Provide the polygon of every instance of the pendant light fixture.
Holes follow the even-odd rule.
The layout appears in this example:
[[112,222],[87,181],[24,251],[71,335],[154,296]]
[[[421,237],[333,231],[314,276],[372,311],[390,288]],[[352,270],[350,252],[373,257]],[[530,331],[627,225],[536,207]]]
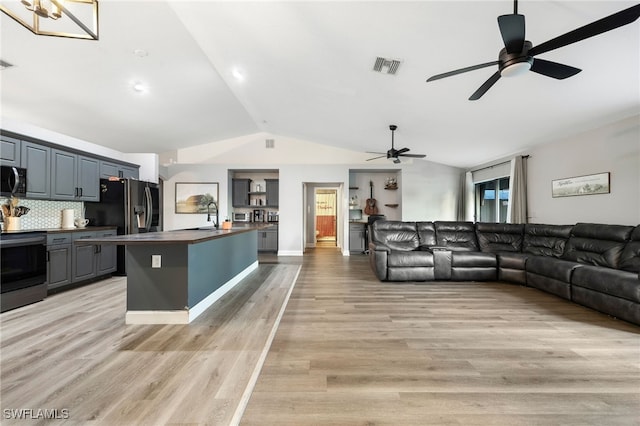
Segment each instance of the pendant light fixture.
[[0,4],[0,10],[13,19],[37,35],[41,35],[85,39],[98,40],[98,0],[2,0]]

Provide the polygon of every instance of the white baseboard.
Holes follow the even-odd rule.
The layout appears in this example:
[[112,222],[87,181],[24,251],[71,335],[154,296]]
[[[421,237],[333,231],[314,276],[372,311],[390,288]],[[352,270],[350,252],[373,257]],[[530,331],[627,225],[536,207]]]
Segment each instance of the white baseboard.
[[278,256],[303,256],[303,252],[298,250],[279,250],[278,252]]

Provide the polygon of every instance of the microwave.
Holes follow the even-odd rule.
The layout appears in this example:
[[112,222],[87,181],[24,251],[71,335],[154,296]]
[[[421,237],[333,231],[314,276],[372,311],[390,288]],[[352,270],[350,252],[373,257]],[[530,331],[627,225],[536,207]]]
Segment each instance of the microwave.
[[27,169],[11,166],[2,165],[0,168],[0,196],[7,196],[26,197],[27,187]]
[[251,213],[239,212],[234,212],[233,215],[233,222],[251,222]]

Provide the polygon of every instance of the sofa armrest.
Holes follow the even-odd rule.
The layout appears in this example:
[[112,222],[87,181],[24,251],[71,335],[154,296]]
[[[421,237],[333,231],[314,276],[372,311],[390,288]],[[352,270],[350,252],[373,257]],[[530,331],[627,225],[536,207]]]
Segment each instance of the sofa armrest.
[[372,242],[369,245],[369,257],[370,265],[376,276],[379,280],[384,281],[388,280],[388,255],[392,249],[382,244],[376,244]]

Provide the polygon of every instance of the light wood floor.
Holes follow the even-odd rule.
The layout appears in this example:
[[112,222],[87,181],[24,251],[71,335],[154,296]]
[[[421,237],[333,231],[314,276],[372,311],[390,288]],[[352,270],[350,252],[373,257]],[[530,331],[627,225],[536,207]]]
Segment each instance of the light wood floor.
[[1,424],[91,424],[124,425],[198,424],[231,425],[241,411],[265,342],[298,268],[302,267],[276,334],[240,422],[247,425],[421,425],[428,424],[627,425],[640,424],[640,328],[532,289],[500,283],[380,283],[373,276],[365,256],[342,257],[336,247],[308,250],[303,258],[270,257],[249,279],[188,326],[124,326],[125,279],[119,278],[58,294],[39,303],[0,315],[1,361],[0,409],[69,409],[68,422],[37,422],[0,420]]
[[243,425],[553,425],[640,425],[640,328],[532,289],[501,283],[380,283],[373,277],[365,256],[340,257],[334,249],[316,249],[315,255],[307,257],[242,420]]

